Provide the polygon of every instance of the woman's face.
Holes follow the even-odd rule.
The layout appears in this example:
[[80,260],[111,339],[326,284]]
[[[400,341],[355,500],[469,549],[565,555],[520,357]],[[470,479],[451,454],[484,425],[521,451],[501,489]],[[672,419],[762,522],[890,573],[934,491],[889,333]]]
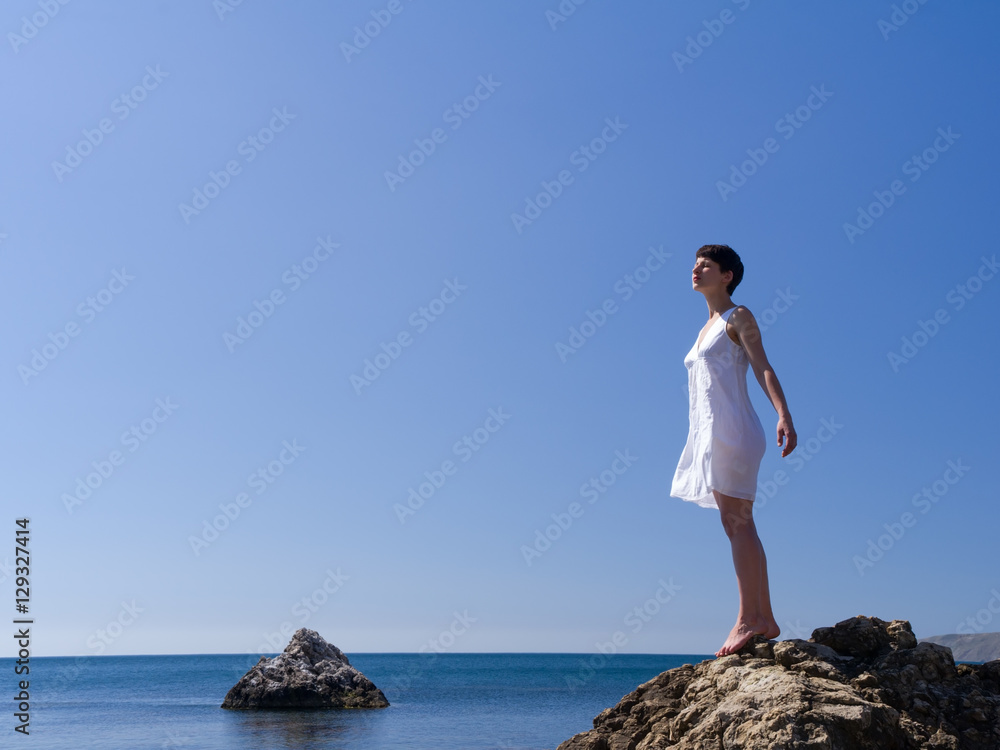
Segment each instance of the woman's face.
[[692,281],[694,289],[705,289],[720,285],[724,286],[723,279],[724,275],[716,262],[704,257],[697,257],[692,273]]

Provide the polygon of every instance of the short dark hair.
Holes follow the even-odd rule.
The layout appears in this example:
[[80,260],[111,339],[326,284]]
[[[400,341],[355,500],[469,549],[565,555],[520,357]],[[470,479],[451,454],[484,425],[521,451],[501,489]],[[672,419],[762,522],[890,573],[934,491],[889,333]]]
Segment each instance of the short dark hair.
[[703,245],[696,253],[696,257],[705,257],[718,264],[722,273],[733,271],[733,277],[727,288],[727,293],[731,296],[743,278],[744,268],[739,255],[728,245]]

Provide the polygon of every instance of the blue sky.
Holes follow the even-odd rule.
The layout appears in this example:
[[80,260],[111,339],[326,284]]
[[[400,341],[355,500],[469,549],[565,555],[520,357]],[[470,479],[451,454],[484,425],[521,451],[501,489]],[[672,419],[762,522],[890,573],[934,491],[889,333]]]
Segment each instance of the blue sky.
[[[800,438],[797,451],[782,460],[775,436],[776,413],[750,373],[749,392],[771,444],[761,466],[757,524],[768,558],[774,612],[787,638],[859,614],[910,620],[917,635],[996,629],[997,419],[996,253],[988,220],[996,205],[996,7],[990,3],[891,3],[769,4],[760,2],[584,3],[559,19],[559,3],[368,2],[108,4],[16,2],[4,6],[0,77],[5,95],[0,222],[4,487],[2,524],[30,517],[32,645],[38,655],[277,651],[297,626],[314,628],[345,651],[594,651],[603,642],[629,652],[706,654],[716,651],[736,618],[737,584],[719,514],[667,496],[688,429],[685,357],[709,313],[689,279],[698,246],[726,242],[740,252],[747,271],[733,298],[756,315]],[[13,613],[15,585],[12,547],[0,555],[0,602]]]

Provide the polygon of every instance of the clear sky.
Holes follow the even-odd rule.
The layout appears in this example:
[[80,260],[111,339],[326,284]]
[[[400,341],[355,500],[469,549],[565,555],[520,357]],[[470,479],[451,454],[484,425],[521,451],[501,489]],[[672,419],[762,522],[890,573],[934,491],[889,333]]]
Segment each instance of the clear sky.
[[689,425],[684,358],[709,314],[690,284],[695,251],[705,243],[729,243],[743,258],[746,276],[732,298],[756,315],[800,439],[784,460],[775,437],[776,413],[750,372],[748,388],[771,445],[761,465],[757,517],[783,639],[859,614],[910,620],[917,635],[998,629],[997,364],[998,259],[991,224],[998,196],[996,5],[990,2],[772,3],[750,0],[674,3],[389,1],[379,2],[13,2],[0,13],[0,82],[4,95],[1,225],[3,462],[0,612],[15,613],[15,518],[30,517],[30,605],[36,655],[278,651],[303,624],[347,651],[594,651],[601,642],[629,652],[711,654],[736,619],[737,593],[730,549],[717,513],[668,496]]

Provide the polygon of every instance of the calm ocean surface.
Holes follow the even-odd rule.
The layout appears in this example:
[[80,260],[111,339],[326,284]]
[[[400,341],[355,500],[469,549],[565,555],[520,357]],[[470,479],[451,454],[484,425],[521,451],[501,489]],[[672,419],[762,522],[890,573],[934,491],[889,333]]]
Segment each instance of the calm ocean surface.
[[576,733],[592,728],[593,717],[663,670],[713,657],[696,655],[613,655],[487,654],[348,654],[350,661],[383,691],[391,704],[387,709],[307,712],[239,712],[219,709],[226,692],[259,657],[242,655],[218,655],[32,658],[30,677],[30,735],[24,738],[13,731],[13,659],[0,659],[4,700],[3,748],[132,750],[166,748],[264,750],[289,748],[318,749],[336,748],[375,750],[394,748],[427,750],[504,748],[521,750],[553,748]]

